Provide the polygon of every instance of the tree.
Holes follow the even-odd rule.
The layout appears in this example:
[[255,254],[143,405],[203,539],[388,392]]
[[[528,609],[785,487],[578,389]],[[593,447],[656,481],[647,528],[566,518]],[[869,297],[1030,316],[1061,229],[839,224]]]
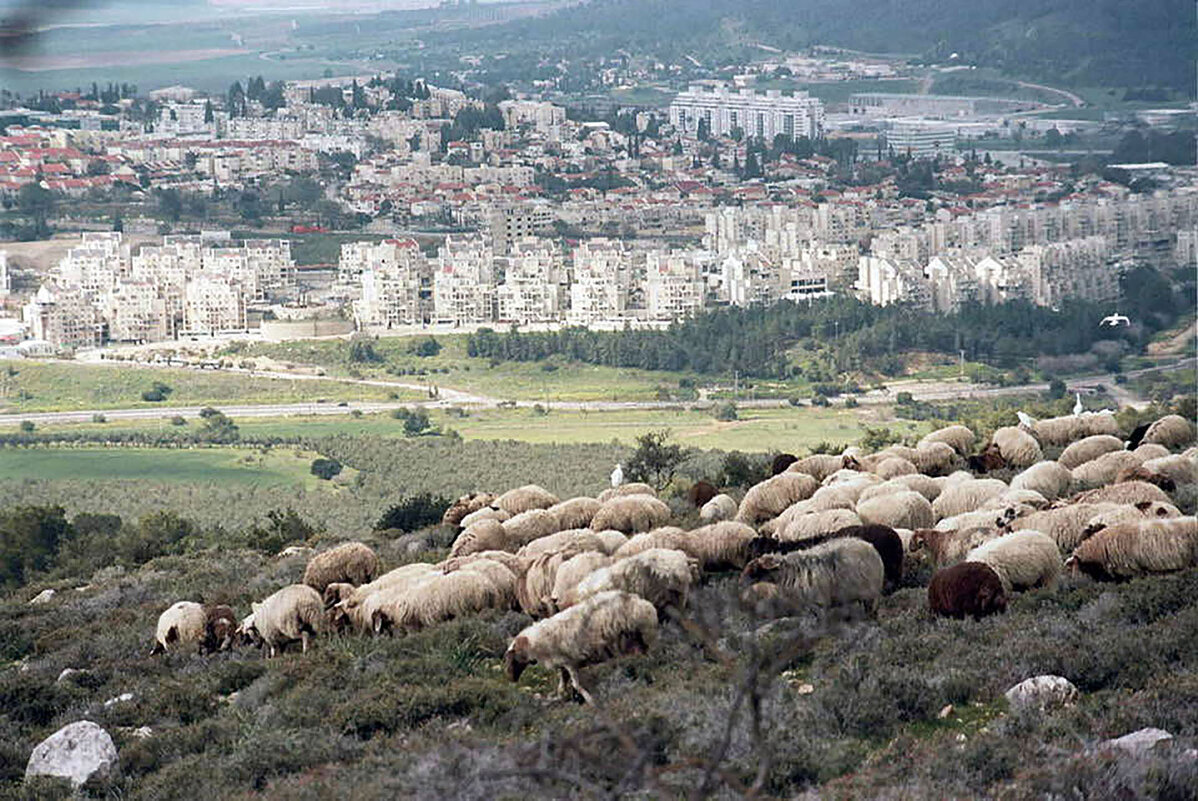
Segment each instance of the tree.
[[665,429],[655,432],[648,432],[636,438],[637,447],[627,464],[627,474],[631,480],[648,483],[661,491],[673,478],[679,465],[686,459],[686,454],[682,446],[670,442],[671,436],[670,430]]
[[181,197],[178,190],[171,188],[158,191],[158,205],[159,211],[163,217],[170,221],[175,222],[179,220],[182,214],[183,206]]
[[73,529],[67,521],[63,507],[53,506],[20,506],[0,513],[0,587],[11,588],[19,587],[29,580],[32,573],[43,571],[52,566],[60,546],[73,536]]
[[404,419],[403,428],[405,436],[410,437],[418,436],[428,431],[431,426],[431,422],[429,417],[427,411],[422,408],[418,408],[409,412]]
[[349,352],[349,361],[353,363],[375,363],[382,362],[383,358],[375,351],[373,342],[369,339],[365,338],[356,338],[350,343]]
[[290,508],[284,510],[272,510],[268,512],[265,526],[256,523],[245,534],[246,544],[250,547],[271,555],[276,554],[291,543],[305,541],[320,532]]
[[235,442],[240,438],[239,429],[233,421],[221,412],[211,407],[205,407],[200,413],[203,423],[196,433],[198,439],[218,444],[227,444]]
[[311,463],[310,472],[314,475],[323,480],[330,480],[338,475],[342,472],[342,464],[336,460],[322,457],[316,459]]
[[1065,382],[1059,378],[1054,378],[1049,382],[1048,395],[1049,398],[1055,400],[1063,398],[1065,396],[1067,389]]
[[404,532],[411,532],[425,527],[439,524],[445,512],[452,503],[449,499],[427,493],[422,493],[402,500],[386,510],[374,526],[375,531],[397,530]]

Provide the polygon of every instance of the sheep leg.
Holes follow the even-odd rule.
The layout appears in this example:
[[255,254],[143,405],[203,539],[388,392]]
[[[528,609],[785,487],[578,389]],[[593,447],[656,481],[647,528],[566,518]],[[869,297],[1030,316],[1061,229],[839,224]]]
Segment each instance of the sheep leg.
[[269,644],[268,647],[268,658],[273,659],[277,654],[277,650],[275,644]]
[[306,654],[309,646],[310,636],[308,631],[305,630],[301,632],[302,653]]
[[568,665],[565,669],[569,676],[571,684],[587,705],[591,706],[595,705],[594,699],[590,693],[583,687],[579,677],[575,668]]
[[557,697],[564,699],[569,697],[569,685],[571,681],[569,673],[564,666],[559,669],[559,681],[557,691]]

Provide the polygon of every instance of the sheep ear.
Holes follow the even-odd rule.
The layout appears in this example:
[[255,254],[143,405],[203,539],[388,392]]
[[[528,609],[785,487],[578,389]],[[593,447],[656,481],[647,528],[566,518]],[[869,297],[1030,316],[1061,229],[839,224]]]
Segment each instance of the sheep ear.
[[521,635],[515,638],[509,649],[511,651],[521,653],[525,652],[529,646],[529,642],[527,636]]
[[260,603],[256,602],[251,602],[251,610],[255,615],[259,611],[260,607]]
[[1134,504],[1136,509],[1142,512],[1146,511],[1150,507],[1153,502],[1147,501],[1141,501]]

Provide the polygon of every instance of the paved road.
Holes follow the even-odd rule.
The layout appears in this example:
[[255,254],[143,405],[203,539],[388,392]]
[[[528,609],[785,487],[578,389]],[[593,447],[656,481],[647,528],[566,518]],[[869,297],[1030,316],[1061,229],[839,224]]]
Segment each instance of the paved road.
[[[438,399],[414,402],[388,402],[308,403],[246,405],[222,405],[220,410],[233,419],[347,415],[357,410],[365,414],[382,413],[405,407],[441,408],[462,405],[496,407],[504,400],[440,387]],[[892,382],[886,391],[870,391],[856,397],[863,405],[892,403],[899,392],[910,392],[914,399],[926,401],[987,398],[1046,391],[1049,384],[1041,383],[1002,387],[952,382]],[[106,409],[1,415],[0,425],[16,425],[25,420],[41,425],[91,422],[96,415],[103,415],[107,421],[166,420],[176,416],[192,419],[199,416],[199,405],[120,409]],[[647,409],[678,409],[709,405],[701,402],[661,401],[628,402],[592,401],[588,402],[550,402],[552,408],[564,410],[607,411]],[[1113,374],[1099,374],[1069,379],[1066,383],[1069,391],[1083,391],[1103,384],[1122,405],[1142,406],[1146,403],[1115,383]],[[285,373],[268,374],[286,380],[320,380],[425,391],[425,386],[381,380],[336,378]],[[1188,358],[1181,361],[1126,373],[1127,377],[1196,366],[1198,359]],[[736,403],[743,408],[781,408],[788,404],[781,400],[743,400]],[[517,401],[518,407],[532,407],[541,401]]]

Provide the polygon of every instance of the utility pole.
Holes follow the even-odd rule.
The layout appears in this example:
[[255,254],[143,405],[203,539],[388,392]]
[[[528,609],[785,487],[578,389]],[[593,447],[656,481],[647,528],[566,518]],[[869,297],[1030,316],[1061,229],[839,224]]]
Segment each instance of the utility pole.
[[964,377],[964,368],[965,350],[960,348],[959,353],[959,376],[963,381]]

